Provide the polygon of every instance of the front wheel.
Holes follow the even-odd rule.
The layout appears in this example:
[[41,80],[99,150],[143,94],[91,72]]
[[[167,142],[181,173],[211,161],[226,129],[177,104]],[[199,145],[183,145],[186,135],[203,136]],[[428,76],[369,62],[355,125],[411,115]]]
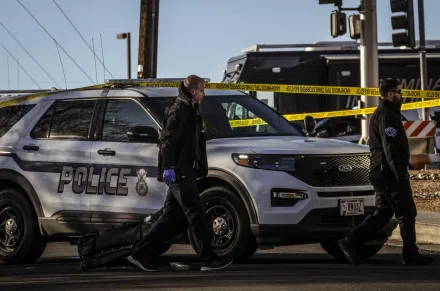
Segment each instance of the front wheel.
[[30,263],[38,259],[43,253],[46,247],[46,243],[40,232],[37,218],[30,202],[25,197],[23,193],[16,189],[7,189],[0,192],[0,260],[7,263]]
[[[206,221],[211,232],[211,244],[215,252],[221,257],[225,257],[232,258],[236,261],[240,261],[248,259],[254,254],[257,249],[250,228],[250,223],[246,208],[240,198],[228,188],[219,186],[210,188],[201,193],[201,200],[206,212]],[[194,250],[196,250],[196,240],[192,232],[188,231],[188,238]]]
[[[321,245],[324,250],[330,255],[337,259],[344,260],[345,260],[345,257],[343,253],[339,247],[338,242],[337,240],[333,240],[331,241],[321,242]],[[361,247],[358,251],[358,255],[360,259],[364,260],[369,258],[375,255],[383,248],[384,244],[383,242],[383,244],[373,245],[365,245]]]

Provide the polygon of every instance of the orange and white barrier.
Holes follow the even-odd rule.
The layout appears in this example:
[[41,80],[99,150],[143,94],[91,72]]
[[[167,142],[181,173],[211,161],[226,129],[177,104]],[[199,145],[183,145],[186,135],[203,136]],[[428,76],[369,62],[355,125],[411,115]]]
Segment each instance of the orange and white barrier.
[[428,165],[434,163],[440,163],[440,157],[436,151],[435,137],[436,135],[436,121],[412,120],[414,121],[403,121],[403,125],[407,136],[409,140],[410,153],[411,157],[411,162],[415,169],[423,169]]
[[434,121],[415,120],[413,121],[403,121],[403,125],[408,138],[427,138],[434,137],[436,134],[436,122]]

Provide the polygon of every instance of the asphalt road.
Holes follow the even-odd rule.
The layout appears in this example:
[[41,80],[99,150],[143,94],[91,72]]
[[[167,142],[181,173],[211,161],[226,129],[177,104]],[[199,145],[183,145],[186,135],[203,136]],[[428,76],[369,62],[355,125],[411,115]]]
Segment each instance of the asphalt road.
[[[435,257],[435,265],[423,267],[411,267],[400,265],[400,248],[387,246],[380,253],[360,266],[352,266],[334,259],[328,255],[317,245],[278,248],[274,250],[258,252],[249,263],[241,265],[233,264],[226,270],[208,273],[197,271],[199,266],[195,255],[185,246],[176,246],[161,258],[162,271],[154,273],[145,273],[128,264],[110,270],[98,269],[84,273],[79,268],[80,261],[76,256],[76,248],[67,244],[51,244],[39,261],[31,265],[0,266],[0,291],[29,290],[38,291],[59,290],[66,291],[113,290],[125,291],[144,290],[202,290],[206,291],[223,290],[231,291],[288,290],[379,290],[383,291],[394,290],[440,290],[440,253],[427,252]],[[171,261],[184,261],[190,263],[195,269],[188,271],[179,271],[171,269],[167,263]]]

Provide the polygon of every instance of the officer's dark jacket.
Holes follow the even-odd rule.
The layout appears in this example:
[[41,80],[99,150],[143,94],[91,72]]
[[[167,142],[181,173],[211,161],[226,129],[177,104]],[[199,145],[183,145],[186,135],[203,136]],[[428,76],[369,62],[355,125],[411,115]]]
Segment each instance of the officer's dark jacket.
[[392,170],[398,181],[402,179],[406,178],[410,159],[408,140],[402,123],[401,114],[401,103],[394,103],[388,100],[383,99],[371,117],[369,133],[370,137],[369,145],[371,153],[371,160],[370,169],[371,171],[380,169],[382,167],[383,170]]
[[191,93],[187,91],[181,82],[178,96],[172,106],[166,109],[163,125],[159,141],[159,157],[158,173],[157,180],[162,181],[163,170],[173,168],[178,178],[183,176],[188,177],[194,177],[194,173],[198,177],[203,177],[207,175],[207,169],[206,142],[203,131],[203,123],[202,119],[198,113],[198,104],[195,103]]

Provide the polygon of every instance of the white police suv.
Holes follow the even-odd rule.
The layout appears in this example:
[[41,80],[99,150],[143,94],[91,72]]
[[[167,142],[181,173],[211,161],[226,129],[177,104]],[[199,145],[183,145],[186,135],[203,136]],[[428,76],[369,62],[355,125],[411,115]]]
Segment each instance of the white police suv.
[[[178,88],[139,86],[136,80],[109,80],[110,88],[52,92],[40,98],[9,97],[0,106],[0,259],[9,263],[33,262],[40,257],[49,241],[69,241],[74,244],[81,235],[106,229],[128,221],[140,220],[162,208],[167,186],[157,181],[158,132],[161,128],[165,107],[176,98]],[[343,258],[335,242],[374,210],[374,193],[369,181],[369,156],[368,147],[343,141],[305,137],[301,131],[268,106],[252,96],[238,91],[206,90],[206,97],[199,110],[205,121],[209,167],[209,176],[198,181],[201,198],[206,208],[207,221],[212,229],[212,243],[219,254],[233,256],[238,262],[250,258],[258,248],[265,249],[285,245],[319,243],[332,257]],[[361,249],[362,256],[368,258],[379,251],[398,224],[393,220],[374,238]],[[191,235],[184,233],[165,244],[160,253],[166,252],[171,243],[194,243]]]

